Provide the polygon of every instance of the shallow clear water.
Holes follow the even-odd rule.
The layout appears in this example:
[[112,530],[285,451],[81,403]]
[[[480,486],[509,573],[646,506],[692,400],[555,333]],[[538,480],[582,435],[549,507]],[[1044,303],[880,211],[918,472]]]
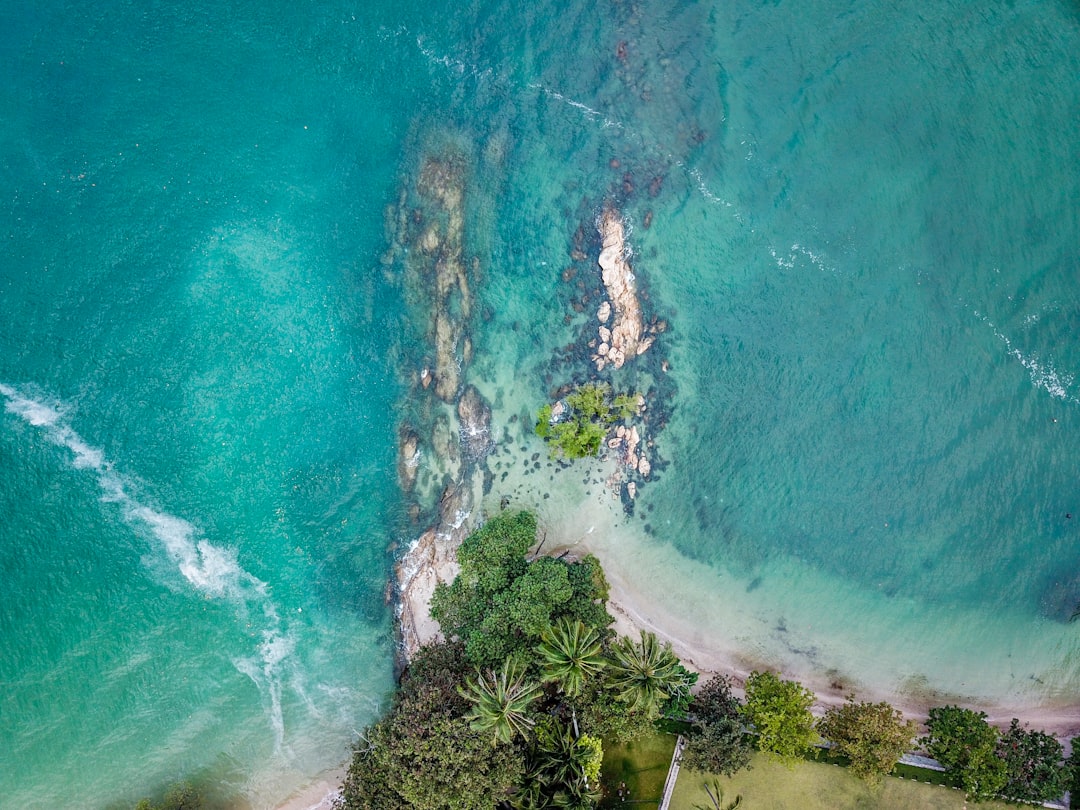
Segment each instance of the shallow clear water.
[[154,9],[54,2],[0,13],[2,144],[0,412],[1,737],[10,740],[0,791],[15,806],[86,806],[136,798],[178,777],[199,776],[260,807],[340,758],[391,685],[390,613],[383,600],[392,544],[412,536],[395,485],[395,411],[415,353],[401,289],[383,269],[384,211],[426,154],[451,141],[469,163],[466,237],[481,269],[471,377],[493,401],[502,464],[531,469],[491,488],[531,485],[552,526],[601,492],[588,478],[531,467],[538,446],[521,428],[548,391],[587,373],[581,351],[559,351],[585,331],[597,278],[562,279],[579,225],[587,239],[604,198],[617,198],[627,216],[647,313],[671,324],[655,349],[615,376],[616,384],[651,390],[668,426],[656,434],[656,471],[606,551],[680,574],[655,578],[672,604],[751,658],[800,671],[833,669],[861,683],[911,684],[1018,704],[1067,700],[1077,686],[1075,626],[1065,622],[1080,600],[1080,504],[1075,499],[1080,353],[1076,340],[1080,12],[1070,3],[947,4],[915,14],[864,3],[425,4],[421,7],[238,3]]

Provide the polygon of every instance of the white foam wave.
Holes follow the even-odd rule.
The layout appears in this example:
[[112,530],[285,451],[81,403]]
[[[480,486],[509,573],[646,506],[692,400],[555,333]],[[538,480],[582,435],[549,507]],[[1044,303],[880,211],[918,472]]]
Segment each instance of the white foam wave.
[[803,256],[820,270],[836,273],[836,268],[829,263],[825,255],[796,242],[792,244],[786,256],[782,255],[774,248],[769,248],[770,255],[779,267],[783,269],[793,269],[799,256]]
[[468,76],[475,79],[486,79],[491,77],[494,72],[491,68],[482,69],[453,57],[438,53],[425,44],[425,37],[421,35],[416,38],[417,49],[426,57],[430,65],[443,67],[460,77]]
[[118,505],[125,522],[143,536],[152,538],[174,564],[187,583],[204,596],[229,599],[245,610],[250,605],[261,605],[265,622],[257,659],[233,661],[238,670],[252,678],[266,695],[277,750],[281,750],[284,739],[284,723],[281,702],[281,668],[294,651],[294,639],[285,633],[279,613],[269,597],[266,583],[243,569],[234,550],[215,545],[199,535],[198,529],[187,520],[155,509],[139,500],[129,492],[129,484],[113,468],[101,449],[90,446],[67,422],[67,409],[58,403],[49,403],[0,382],[0,394],[5,400],[5,410],[21,418],[32,427],[42,430],[47,441],[72,452],[71,464],[76,469],[92,471],[96,474],[102,501]]
[[600,111],[548,88],[538,83],[531,83],[527,87],[539,91],[548,97],[552,98],[580,111],[591,118],[600,120],[604,127],[624,129],[624,125],[620,122],[609,118]]
[[1025,354],[1015,347],[1010,338],[998,330],[988,317],[976,311],[975,315],[988,325],[996,337],[1004,343],[1008,355],[1022,364],[1028,371],[1033,386],[1044,390],[1052,396],[1065,401],[1080,404],[1080,399],[1070,394],[1069,390],[1075,382],[1075,375],[1068,373],[1059,373],[1050,361],[1045,361],[1036,353]]

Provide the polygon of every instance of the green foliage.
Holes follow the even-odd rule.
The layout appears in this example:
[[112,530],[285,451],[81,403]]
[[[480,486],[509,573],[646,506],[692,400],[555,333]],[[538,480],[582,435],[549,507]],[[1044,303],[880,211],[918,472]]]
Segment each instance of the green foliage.
[[337,806],[338,810],[399,810],[403,808],[459,810],[493,810],[509,793],[523,772],[524,762],[521,750],[509,745],[492,746],[490,734],[473,730],[464,715],[470,703],[457,692],[468,666],[460,644],[444,644],[424,648],[416,655],[397,692],[392,709],[383,720],[367,730],[364,743],[356,748]]
[[996,753],[1005,763],[1007,776],[1005,784],[1000,793],[1007,799],[1040,803],[1061,797],[1066,790],[1066,773],[1062,766],[1063,748],[1060,742],[1052,736],[1040,731],[1031,731],[1021,728],[1017,719],[1013,719],[1009,729],[998,738]]
[[690,710],[699,722],[707,725],[723,719],[741,719],[740,710],[741,704],[732,692],[730,679],[722,675],[715,675],[704,684],[693,697]]
[[536,527],[535,517],[528,512],[515,513],[501,513],[465,539],[458,551],[461,572],[452,584],[437,586],[431,602],[431,613],[447,636],[460,638],[464,642],[468,659],[478,667],[497,668],[512,654],[527,660],[543,632],[560,618],[580,619],[586,626],[603,633],[612,620],[603,604],[607,594],[607,585],[598,562],[592,556],[574,564],[544,556],[529,564],[524,554],[535,541]]
[[599,784],[603,759],[603,751],[602,740],[598,737],[583,733],[578,740],[578,744],[582,751],[587,752],[582,759],[582,768],[584,777],[589,784],[595,786]]
[[1080,737],[1074,737],[1071,741],[1071,753],[1065,764],[1064,771],[1065,786],[1070,794],[1070,810],[1080,810]]
[[545,715],[537,722],[534,746],[529,753],[525,778],[513,800],[513,806],[521,808],[578,808],[588,810],[594,807],[599,797],[599,777],[603,754],[600,739],[586,734],[576,735],[571,727]]
[[563,692],[572,697],[579,694],[586,679],[597,676],[606,665],[607,661],[602,654],[602,643],[599,631],[594,628],[588,628],[582,621],[565,618],[541,633],[541,643],[537,648],[545,682],[555,682]]
[[988,798],[1000,792],[1008,778],[1005,762],[996,754],[998,731],[987,723],[985,713],[952,706],[931,708],[927,724],[930,733],[922,741],[930,755],[939,761],[948,772],[958,777],[962,786],[971,798],[976,800]]
[[782,680],[770,672],[754,672],[748,677],[745,688],[746,703],[742,710],[745,720],[755,728],[759,750],[776,756],[784,762],[792,763],[806,752],[817,738],[814,729],[814,719],[810,712],[815,695],[797,682]]
[[470,729],[493,734],[493,744],[508,743],[517,735],[525,736],[534,722],[528,715],[529,706],[539,697],[540,690],[537,685],[526,680],[524,671],[511,657],[504,661],[501,672],[489,671],[470,679],[457,691],[473,705],[465,719],[471,720]]
[[695,810],[736,810],[741,806],[742,800],[742,795],[736,795],[735,799],[729,803],[724,804],[724,793],[719,783],[719,780],[714,778],[711,784],[707,783],[702,784],[712,806],[712,808],[701,805],[694,805]]
[[587,687],[571,701],[571,705],[578,716],[582,727],[588,729],[592,733],[610,742],[627,743],[641,738],[656,731],[653,719],[643,712],[634,710],[625,702],[620,700],[608,689],[601,684],[594,684]]
[[715,675],[701,687],[693,697],[690,707],[693,719],[693,725],[681,758],[683,765],[689,769],[730,776],[749,765],[752,754],[752,743],[742,724],[741,705],[732,692],[730,679],[721,675]]
[[609,594],[609,586],[600,563],[596,557],[590,554],[574,563],[567,565],[567,572],[572,591],[571,598],[560,607],[559,615],[579,619],[587,626],[598,629],[605,638],[614,634],[608,629],[613,620],[606,607]]
[[905,721],[901,713],[886,702],[874,703],[856,703],[850,697],[844,705],[830,708],[818,724],[820,734],[835,743],[838,752],[849,758],[852,772],[869,783],[874,784],[880,781],[881,777],[891,772],[899,759],[909,748],[916,734],[917,724],[913,721]]
[[681,764],[688,769],[729,776],[749,766],[753,751],[751,742],[740,721],[731,717],[723,717],[709,723],[696,722],[688,739],[681,755]]
[[630,705],[632,710],[641,712],[652,719],[659,716],[661,706],[685,686],[684,669],[668,644],[661,647],[654,634],[642,631],[640,643],[635,643],[627,638],[619,638],[611,648],[610,679],[618,697]]
[[679,663],[678,668],[678,678],[674,679],[669,690],[669,697],[661,706],[660,713],[666,717],[685,718],[693,698],[691,690],[698,680],[698,673],[688,670]]
[[539,409],[535,430],[536,436],[547,439],[551,432],[552,405],[546,404]]
[[606,430],[597,423],[581,418],[576,418],[569,421],[556,423],[550,430],[549,442],[552,447],[560,452],[563,457],[573,459],[595,456],[598,452],[606,434]]
[[633,416],[637,410],[638,395],[634,394],[620,394],[613,399],[612,406],[612,410],[617,420],[626,420]]
[[581,386],[566,397],[568,412],[566,418],[552,424],[552,406],[546,404],[539,409],[535,431],[538,435],[547,440],[553,453],[557,451],[565,458],[572,459],[596,455],[608,431],[617,421],[630,418],[636,411],[638,394],[622,394],[613,398],[610,385],[590,383]]
[[611,421],[611,414],[607,401],[610,395],[610,389],[607,385],[593,384],[581,385],[574,393],[567,396],[567,403],[571,410],[590,420],[595,420],[602,423],[607,423]]

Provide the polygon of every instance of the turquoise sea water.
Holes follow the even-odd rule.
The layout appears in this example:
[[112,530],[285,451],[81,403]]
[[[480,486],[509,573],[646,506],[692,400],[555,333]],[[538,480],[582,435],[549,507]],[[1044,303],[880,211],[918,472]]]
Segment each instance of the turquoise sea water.
[[[1080,8],[1059,2],[948,3],[916,13],[865,2],[761,3],[446,4],[63,4],[0,9],[0,185],[0,397],[0,740],[0,806],[98,807],[135,799],[179,778],[197,778],[254,807],[267,807],[309,776],[337,763],[391,686],[390,546],[413,537],[395,481],[396,412],[417,354],[399,281],[379,263],[388,241],[383,215],[429,153],[451,142],[468,167],[466,240],[479,265],[472,377],[492,399],[503,458],[539,450],[520,425],[549,390],[586,374],[584,355],[561,350],[581,334],[589,316],[571,308],[599,282],[563,280],[577,228],[588,231],[605,197],[618,200],[628,220],[647,312],[671,324],[654,351],[614,380],[652,390],[668,426],[656,434],[656,470],[626,524],[666,560],[701,563],[673,588],[690,616],[704,591],[731,593],[770,632],[740,642],[756,657],[795,668],[832,669],[863,683],[913,679],[930,687],[1016,704],[1069,701],[1080,683],[1073,609],[1080,603],[1080,501],[1076,500],[1079,374]],[[700,620],[735,627],[722,604]]]

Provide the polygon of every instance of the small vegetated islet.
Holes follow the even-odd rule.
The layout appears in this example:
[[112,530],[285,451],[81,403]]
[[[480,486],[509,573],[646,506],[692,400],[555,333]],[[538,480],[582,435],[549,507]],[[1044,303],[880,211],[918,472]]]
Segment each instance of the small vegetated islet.
[[614,394],[607,384],[589,383],[579,387],[565,397],[565,405],[556,417],[554,406],[546,404],[539,409],[535,430],[536,434],[547,441],[553,454],[558,454],[567,459],[576,459],[596,455],[609,431],[620,421],[627,420],[637,411],[638,394]]

